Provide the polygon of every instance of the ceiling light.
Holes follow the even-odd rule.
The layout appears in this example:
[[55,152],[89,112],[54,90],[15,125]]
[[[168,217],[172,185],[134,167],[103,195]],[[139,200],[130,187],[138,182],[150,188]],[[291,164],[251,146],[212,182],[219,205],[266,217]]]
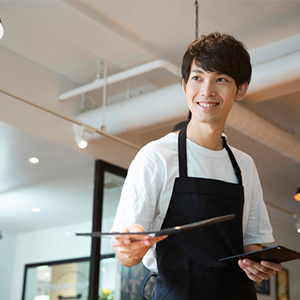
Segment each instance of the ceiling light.
[[294,196],[294,199],[298,201],[300,201],[300,186]]
[[35,212],[40,212],[40,208],[35,207],[37,208],[32,208],[32,211]]
[[43,275],[45,276],[43,277],[49,277],[50,275],[50,273],[49,272],[45,272]]
[[80,149],[84,149],[88,146],[88,142],[83,139],[84,138],[79,135],[76,135],[75,138],[75,140],[77,144]]
[[83,139],[84,132],[85,130],[85,126],[81,126],[80,133],[75,136],[75,140],[77,144],[80,149],[84,149],[88,146],[88,142],[87,141]]
[[295,226],[298,233],[300,234],[300,217],[298,215],[294,214],[293,217],[297,219],[296,220]]
[[300,233],[300,219],[299,221],[295,223],[295,226],[298,233]]
[[35,157],[31,157],[30,159],[29,157],[29,162],[33,164],[35,164],[39,163],[39,159]]
[[2,22],[1,21],[1,17],[0,20],[0,38],[1,40],[4,34],[4,28]]

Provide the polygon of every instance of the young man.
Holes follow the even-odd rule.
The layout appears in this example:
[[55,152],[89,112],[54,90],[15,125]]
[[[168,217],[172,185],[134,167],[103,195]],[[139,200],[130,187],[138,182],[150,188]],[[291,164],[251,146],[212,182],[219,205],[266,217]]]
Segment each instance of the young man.
[[229,221],[167,237],[147,237],[140,241],[130,241],[130,235],[124,240],[113,239],[112,244],[121,263],[128,267],[136,265],[143,259],[143,263],[151,270],[159,273],[153,299],[210,299],[251,300],[256,299],[256,294],[250,279],[258,282],[267,279],[281,269],[281,264],[263,261],[259,263],[246,259],[240,260],[236,266],[230,266],[218,261],[220,258],[261,249],[261,243],[273,242],[272,230],[264,203],[259,179],[254,163],[248,155],[228,145],[222,134],[227,117],[235,101],[240,101],[245,97],[251,77],[251,69],[250,58],[242,43],[225,34],[214,33],[208,35],[204,35],[189,45],[183,59],[182,67],[183,87],[192,116],[187,127],[176,133],[170,133],[164,137],[147,145],[137,154],[128,171],[114,225],[112,230],[127,232],[150,230],[156,230],[190,223],[209,218],[233,213],[237,216]]

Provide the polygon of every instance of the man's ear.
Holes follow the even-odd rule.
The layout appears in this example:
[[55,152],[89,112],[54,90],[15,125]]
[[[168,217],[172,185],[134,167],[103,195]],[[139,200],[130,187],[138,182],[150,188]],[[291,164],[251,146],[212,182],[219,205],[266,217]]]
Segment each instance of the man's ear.
[[242,84],[238,87],[238,89],[236,97],[236,99],[234,100],[238,101],[242,100],[246,95],[248,88],[248,82],[246,82]]
[[186,84],[184,79],[182,79],[182,84],[184,93],[186,96]]

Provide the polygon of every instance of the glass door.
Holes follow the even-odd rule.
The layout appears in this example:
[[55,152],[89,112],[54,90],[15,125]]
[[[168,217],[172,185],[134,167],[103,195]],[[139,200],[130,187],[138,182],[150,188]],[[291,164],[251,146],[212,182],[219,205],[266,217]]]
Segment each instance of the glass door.
[[[101,238],[101,245],[100,254],[101,256],[99,273],[99,292],[100,300],[121,300],[121,265],[115,256],[113,248],[111,245],[110,238]],[[111,230],[121,194],[122,188],[124,183],[125,177],[113,173],[108,171],[104,171],[103,197],[102,218],[102,223],[101,230],[104,232],[108,232]]]
[[[100,300],[140,300],[139,291],[139,287],[144,277],[151,273],[150,271],[144,267],[142,263],[132,268],[127,268],[121,265],[115,256],[114,251],[109,238],[101,238],[100,256],[99,277],[99,287],[98,294]],[[101,231],[106,232],[111,230],[113,223],[120,198],[123,185],[125,180],[126,172],[124,169],[118,168],[109,164],[105,164],[103,167],[103,174],[102,178],[103,182],[102,219]],[[145,293],[146,292],[147,299],[151,299],[151,296],[155,287],[155,279],[151,279],[147,285]]]
[[61,261],[41,263],[41,264],[26,265],[25,272],[25,282],[23,300],[54,300],[58,299],[62,300],[67,299],[88,299],[89,277],[89,271],[90,265],[89,258],[85,258],[81,259]]

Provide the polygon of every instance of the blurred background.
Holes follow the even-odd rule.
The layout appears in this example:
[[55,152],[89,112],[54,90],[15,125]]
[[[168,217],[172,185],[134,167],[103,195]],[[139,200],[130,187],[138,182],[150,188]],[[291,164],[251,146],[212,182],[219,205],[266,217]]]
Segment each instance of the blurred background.
[[[49,295],[60,288],[53,278],[62,277],[61,273],[55,277],[55,269],[43,269],[43,263],[65,261],[75,267],[67,273],[77,275],[66,280],[66,296],[76,294],[87,300],[89,266],[83,261],[68,262],[91,255],[91,240],[87,238],[76,239],[64,236],[67,231],[92,231],[95,160],[99,159],[126,170],[139,148],[171,131],[175,124],[187,119],[188,109],[181,85],[180,68],[182,57],[188,44],[195,39],[197,27],[200,35],[216,31],[230,34],[244,43],[250,52],[253,69],[253,78],[246,99],[235,105],[225,128],[229,143],[251,155],[257,165],[276,241],[273,245],[279,244],[300,251],[300,236],[296,229],[300,214],[300,203],[293,198],[300,184],[300,1],[198,1],[198,23],[196,19],[195,0],[178,1],[121,1],[59,1],[4,1],[0,0],[0,18],[5,31],[0,43],[0,246],[0,298],[4,300],[31,300],[56,299],[61,294]],[[141,269],[130,275],[109,257],[102,261],[100,272],[100,289],[107,288],[107,298],[121,299],[120,289],[122,279],[141,275]],[[102,216],[103,228],[109,231],[125,177],[106,171],[103,182],[105,212]],[[300,299],[300,274],[299,261],[283,264],[289,275],[289,299]],[[259,299],[276,299],[276,277],[270,279],[270,294],[258,294]],[[78,149],[74,136],[82,134],[89,144],[85,150]],[[100,130],[104,125],[108,134],[121,138],[120,142],[93,132],[93,128]],[[24,295],[24,273],[33,287],[35,294]],[[111,247],[103,242],[101,255],[112,254]],[[89,132],[83,132],[80,123],[90,125]],[[32,157],[39,158],[39,163],[33,164],[28,161]],[[31,265],[32,269],[25,271],[25,265]],[[40,106],[35,108],[30,102]]]

